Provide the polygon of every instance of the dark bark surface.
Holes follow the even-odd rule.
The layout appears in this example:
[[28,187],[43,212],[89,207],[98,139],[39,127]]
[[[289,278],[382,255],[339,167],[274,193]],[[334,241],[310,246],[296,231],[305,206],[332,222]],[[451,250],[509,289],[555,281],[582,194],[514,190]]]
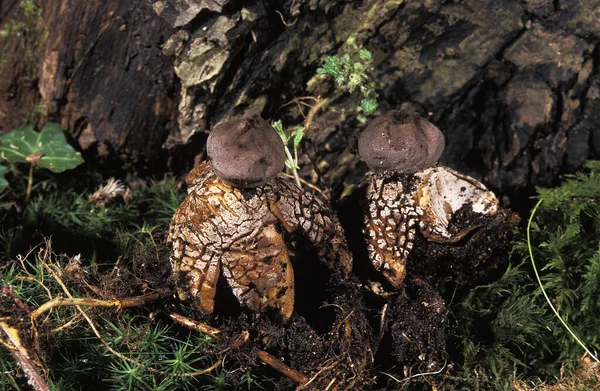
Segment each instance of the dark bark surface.
[[[1,41],[3,64],[0,86],[0,132],[7,132],[26,121],[47,119],[56,120],[86,148],[96,141],[107,141],[117,149],[135,158],[139,155],[150,156],[160,150],[168,132],[175,128],[178,83],[172,68],[173,58],[162,55],[160,46],[173,31],[143,1],[59,1],[49,0],[36,2],[42,10],[39,20],[34,21],[26,17],[17,0],[2,6],[2,27],[14,19],[30,24],[21,36],[12,35]],[[36,52],[25,58],[22,53],[32,49]]]
[[[359,97],[337,90],[332,81],[314,73],[326,56],[343,53],[353,33],[358,43],[373,52],[376,80],[380,81],[380,112],[398,108],[421,113],[445,133],[447,144],[441,163],[483,180],[495,190],[513,196],[536,185],[547,185],[600,153],[600,78],[599,74],[600,6],[595,0],[569,1],[468,0],[462,1],[269,1],[187,0],[81,2],[41,0],[42,16],[29,33],[29,40],[14,35],[0,40],[3,61],[0,85],[0,132],[6,132],[30,117],[58,119],[85,149],[97,141],[106,141],[128,157],[150,161],[163,158],[165,148],[188,168],[204,147],[203,131],[228,118],[259,113],[268,120],[282,119],[287,126],[297,126],[304,120],[295,104],[283,106],[298,96],[329,96],[327,107],[317,113],[304,144],[304,177],[315,182],[314,167],[321,174],[320,186],[331,186],[337,194],[346,185],[358,182],[366,168],[352,152],[351,137],[359,128],[352,114]],[[0,5],[1,29],[14,19],[23,20],[23,13],[15,0]],[[36,45],[35,61],[22,63],[23,44]]]

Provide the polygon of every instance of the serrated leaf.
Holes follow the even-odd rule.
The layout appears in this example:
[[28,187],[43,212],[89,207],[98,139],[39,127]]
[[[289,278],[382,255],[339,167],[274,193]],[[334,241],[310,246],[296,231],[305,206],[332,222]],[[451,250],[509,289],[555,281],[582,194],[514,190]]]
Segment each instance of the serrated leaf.
[[272,124],[273,127],[284,143],[285,144],[287,144],[288,140],[288,138],[283,128],[282,121],[280,120],[276,121]]
[[0,191],[8,185],[8,183],[5,178],[4,175],[5,175],[7,171],[7,167],[2,165],[0,165]]
[[303,137],[304,133],[304,128],[305,127],[301,126],[299,128],[294,131],[291,135],[292,140],[294,149],[296,149],[299,145]]
[[327,74],[334,77],[337,77],[343,74],[343,69],[342,71],[341,65],[339,61],[336,57],[330,56],[325,59],[323,66],[317,69],[317,73],[322,74]]
[[335,77],[335,80],[338,86],[341,86],[345,84],[346,82],[346,77],[342,75]]
[[359,52],[359,57],[364,61],[371,61],[372,59],[372,55],[370,51],[366,49],[361,49]]
[[67,142],[62,129],[58,123],[47,123],[40,133],[34,131],[31,125],[25,126],[1,136],[0,137],[0,156],[10,162],[30,162],[34,159],[39,167],[46,168],[57,173],[65,171],[76,167],[84,161],[80,154],[71,147]]
[[374,113],[378,106],[376,99],[371,98],[367,99],[362,99],[360,105],[365,115],[371,115]]
[[351,64],[351,59],[349,54],[347,53],[342,56],[342,63],[347,66],[350,64]]

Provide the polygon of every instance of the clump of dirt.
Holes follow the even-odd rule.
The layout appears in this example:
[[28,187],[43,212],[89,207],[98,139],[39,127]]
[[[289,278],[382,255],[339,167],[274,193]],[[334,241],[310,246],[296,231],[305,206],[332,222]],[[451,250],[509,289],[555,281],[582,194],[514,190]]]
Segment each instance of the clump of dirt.
[[388,323],[387,328],[392,339],[391,354],[394,361],[404,365],[406,377],[415,372],[432,372],[442,368],[445,358],[445,329],[448,322],[447,315],[448,311],[442,298],[438,292],[424,280],[409,277],[403,291],[389,301],[388,314]]
[[[373,347],[376,341],[375,334],[369,319],[369,312],[363,300],[363,293],[357,289],[359,281],[353,279],[347,280],[342,279],[334,273],[324,293],[324,302],[321,309],[315,308],[313,316],[317,316],[320,310],[334,311],[333,321],[325,332],[317,332],[311,325],[312,321],[296,312],[287,326],[274,321],[275,317],[263,316],[257,317],[248,313],[226,319],[220,324],[217,319],[216,325],[226,337],[222,339],[220,350],[232,347],[230,341],[245,332],[249,333],[248,341],[230,354],[241,366],[256,365],[256,348],[265,351],[280,359],[284,364],[306,375],[308,382],[300,386],[300,389],[310,390],[337,389],[362,389],[373,382],[371,378],[375,353]],[[283,390],[298,385],[286,378],[282,378],[275,388]]]
[[508,258],[507,254],[510,249],[510,240],[511,230],[519,223],[519,217],[511,211],[503,210],[492,216],[481,215],[473,212],[470,204],[466,204],[455,213],[449,224],[449,230],[460,231],[466,227],[472,227],[477,224],[470,233],[456,243],[438,243],[427,240],[422,234],[417,233],[413,250],[407,265],[409,275],[413,274],[427,281],[438,288],[450,282],[471,286],[490,279],[505,270],[508,263]]

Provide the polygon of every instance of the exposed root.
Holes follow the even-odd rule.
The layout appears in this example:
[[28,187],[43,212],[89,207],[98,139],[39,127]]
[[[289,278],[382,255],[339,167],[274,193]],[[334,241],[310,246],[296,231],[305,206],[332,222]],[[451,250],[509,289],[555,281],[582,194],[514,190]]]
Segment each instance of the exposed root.
[[[301,384],[307,383],[309,378],[305,375],[291,368],[283,363],[272,355],[264,351],[256,349],[255,352],[256,356],[261,362],[287,377]],[[220,330],[212,327],[201,322],[196,321],[179,314],[173,313],[169,316],[178,323],[188,328],[207,334],[216,339],[220,338]],[[242,339],[247,340],[248,336],[247,331],[243,334],[247,337]]]

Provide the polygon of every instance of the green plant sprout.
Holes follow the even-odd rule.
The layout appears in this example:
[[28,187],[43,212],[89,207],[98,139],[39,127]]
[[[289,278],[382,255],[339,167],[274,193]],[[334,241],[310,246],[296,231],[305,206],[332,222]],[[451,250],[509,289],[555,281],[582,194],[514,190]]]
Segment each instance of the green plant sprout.
[[[284,144],[286,156],[287,158],[285,163],[288,168],[294,177],[296,184],[301,187],[300,179],[297,172],[300,168],[298,165],[298,152],[297,154],[298,147],[303,137],[305,128],[301,125],[288,136],[283,128],[282,121],[279,120],[271,124],[282,140]],[[293,156],[290,150],[290,144],[293,149]]]
[[[372,55],[370,51],[356,45],[356,34],[348,40],[351,50],[339,59],[334,56],[326,57],[323,66],[317,69],[317,74],[325,74],[333,77],[339,87],[347,90],[351,93],[357,89],[361,91],[363,98],[357,108],[357,118],[360,123],[366,123],[366,116],[374,114],[378,106],[377,99],[378,95],[376,91],[377,83],[373,82],[368,72],[372,69]],[[281,120],[274,122],[273,126],[284,143],[287,160],[286,165],[293,176],[297,185],[301,187],[301,181],[298,172],[298,148],[306,130],[311,129],[311,125],[317,112],[326,108],[334,99],[333,97],[324,98],[311,96],[295,98],[287,104],[296,103],[300,109],[302,105],[311,107],[307,115],[300,110],[305,119],[303,124],[288,135],[285,131]],[[307,185],[311,187],[327,197],[318,187]],[[315,102],[312,104],[306,103],[307,99]],[[358,56],[357,62],[351,59]],[[336,97],[342,94],[338,90]]]
[[318,74],[325,74],[333,77],[338,86],[345,88],[351,93],[358,88],[361,91],[363,98],[357,108],[359,114],[357,117],[361,123],[366,122],[366,116],[372,115],[377,109],[378,105],[377,101],[378,95],[376,91],[377,85],[371,78],[368,72],[372,67],[372,63],[373,59],[370,51],[363,48],[359,49],[352,41],[353,46],[358,55],[358,61],[354,61],[355,54],[347,53],[339,58],[335,56],[330,56],[326,57],[324,64],[316,70]]
[[35,132],[32,125],[27,125],[0,136],[0,157],[10,163],[30,163],[26,196],[26,202],[30,198],[33,181],[33,170],[38,167],[48,169],[56,174],[76,167],[83,163],[84,161],[79,152],[75,151],[67,142],[62,129],[59,124],[48,122],[44,127],[41,132]]

